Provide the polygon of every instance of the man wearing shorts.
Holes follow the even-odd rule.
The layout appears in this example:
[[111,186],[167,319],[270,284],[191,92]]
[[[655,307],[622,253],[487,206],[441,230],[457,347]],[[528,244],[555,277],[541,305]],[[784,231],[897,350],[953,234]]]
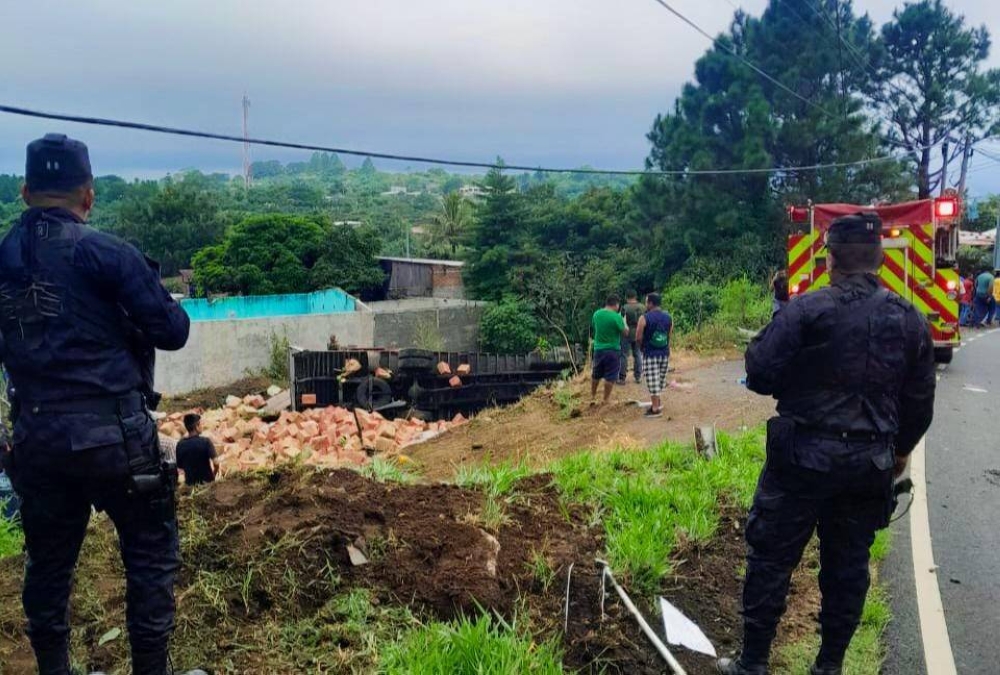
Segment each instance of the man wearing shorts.
[[591,404],[595,406],[598,386],[601,380],[604,380],[603,403],[607,404],[620,372],[621,345],[623,338],[627,337],[629,332],[624,319],[620,312],[620,298],[613,294],[607,298],[605,307],[596,311],[593,316],[592,325],[594,338],[593,347],[593,366],[591,388]]
[[666,384],[670,351],[669,344],[673,326],[671,316],[661,309],[661,296],[656,293],[649,293],[646,299],[647,312],[640,318],[637,329],[637,341],[642,345],[643,362],[645,379],[651,398],[651,407],[646,413],[646,417],[658,417],[662,415],[662,407],[661,394]]

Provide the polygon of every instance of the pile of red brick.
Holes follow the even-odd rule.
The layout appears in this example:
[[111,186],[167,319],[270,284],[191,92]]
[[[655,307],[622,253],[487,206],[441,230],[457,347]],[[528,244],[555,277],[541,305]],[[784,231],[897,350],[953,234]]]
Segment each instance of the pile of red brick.
[[[205,411],[202,415],[203,433],[216,444],[222,473],[256,469],[290,461],[325,467],[366,464],[371,453],[390,455],[399,453],[403,448],[443,432],[466,421],[460,414],[449,422],[425,422],[418,420],[387,420],[379,414],[333,407],[311,409],[301,412],[283,411],[276,421],[269,423],[260,418],[259,412],[264,403],[261,397],[249,396],[243,399],[229,397],[225,408]],[[160,435],[173,439],[184,437],[183,413],[174,413],[163,418],[159,425]]]

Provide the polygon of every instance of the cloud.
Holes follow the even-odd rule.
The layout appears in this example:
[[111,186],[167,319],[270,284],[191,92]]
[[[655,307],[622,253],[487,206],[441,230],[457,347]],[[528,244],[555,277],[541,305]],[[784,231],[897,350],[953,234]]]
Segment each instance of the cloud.
[[[657,112],[667,110],[709,42],[650,0],[244,0],[145,2],[110,0],[68,3],[58,0],[4,3],[4,38],[0,43],[0,101],[57,111],[127,118],[238,134],[243,91],[252,97],[251,129],[255,135],[367,149],[488,160],[500,154],[510,162],[573,166],[588,164],[613,168],[640,167],[648,149],[644,136]],[[65,130],[90,142],[99,171],[143,174],[187,167],[239,171],[240,146],[67,125]],[[5,117],[0,128],[0,171],[19,170],[25,142],[60,125]],[[725,29],[733,12],[728,0],[676,0],[676,7],[713,33]],[[1000,6],[978,0],[963,9],[972,21],[1000,24]],[[879,22],[887,18],[893,5],[886,0],[860,4]],[[256,157],[290,159],[300,155],[255,149]],[[743,5],[759,14],[765,0],[750,0]]]

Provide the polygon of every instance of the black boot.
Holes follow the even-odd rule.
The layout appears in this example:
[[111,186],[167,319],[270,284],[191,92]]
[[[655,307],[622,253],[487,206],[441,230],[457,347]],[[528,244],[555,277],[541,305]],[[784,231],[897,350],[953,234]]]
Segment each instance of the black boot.
[[718,672],[722,675],[767,675],[767,666],[744,666],[739,659],[720,658],[717,662],[717,666]]
[[68,648],[42,651],[36,651],[36,659],[39,671],[39,675],[71,675],[69,664]]
[[813,664],[810,669],[810,675],[842,675],[842,665],[825,664],[823,665],[818,664]]

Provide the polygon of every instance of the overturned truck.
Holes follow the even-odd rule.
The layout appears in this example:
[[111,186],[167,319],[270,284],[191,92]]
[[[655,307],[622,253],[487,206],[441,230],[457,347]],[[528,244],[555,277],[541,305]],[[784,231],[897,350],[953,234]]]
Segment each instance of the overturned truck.
[[409,416],[427,420],[450,419],[459,413],[468,416],[488,407],[513,403],[543,384],[573,373],[583,361],[582,349],[576,347],[522,355],[503,355],[474,352],[439,352],[417,349],[386,350],[376,349],[349,349],[330,351],[292,350],[290,354],[291,405],[295,411],[317,407],[336,406],[378,412],[389,418]]

